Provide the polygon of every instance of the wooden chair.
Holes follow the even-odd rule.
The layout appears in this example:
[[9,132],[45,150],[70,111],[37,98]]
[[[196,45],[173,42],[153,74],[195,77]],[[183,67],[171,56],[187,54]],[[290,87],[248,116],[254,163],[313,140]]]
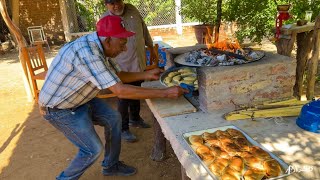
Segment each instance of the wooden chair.
[[34,96],[35,101],[38,102],[38,100],[40,89],[39,89],[37,84],[37,80],[44,80],[48,69],[46,61],[44,52],[42,46],[42,44],[36,44],[36,46],[28,47],[23,47],[22,50],[22,54],[26,62],[29,71],[30,79],[32,84]]
[[[150,61],[150,65],[146,66],[146,70],[150,70],[158,67],[159,58],[158,47],[159,47],[158,44],[155,44],[153,48],[154,48],[155,54],[155,58],[151,57],[149,58],[155,60],[151,62]],[[102,98],[107,98],[116,97],[116,95],[112,93],[101,93],[103,94],[99,94],[95,97]],[[151,49],[147,47],[147,48],[145,49],[150,51]],[[147,59],[147,55],[145,58]]]

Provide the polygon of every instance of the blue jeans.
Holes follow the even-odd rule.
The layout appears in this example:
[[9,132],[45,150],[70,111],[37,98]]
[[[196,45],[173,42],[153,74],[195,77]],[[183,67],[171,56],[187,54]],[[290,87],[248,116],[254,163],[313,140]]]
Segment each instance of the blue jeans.
[[88,168],[97,160],[103,149],[103,145],[94,128],[94,124],[96,124],[104,127],[105,133],[105,150],[104,159],[101,166],[108,168],[118,162],[121,148],[121,117],[119,113],[111,108],[111,107],[101,99],[95,98],[73,110],[69,109],[52,112],[47,111],[45,115],[43,115],[46,120],[65,135],[73,144],[79,148],[79,151],[76,156],[69,165],[57,178],[59,180],[73,180],[78,179],[84,172]]

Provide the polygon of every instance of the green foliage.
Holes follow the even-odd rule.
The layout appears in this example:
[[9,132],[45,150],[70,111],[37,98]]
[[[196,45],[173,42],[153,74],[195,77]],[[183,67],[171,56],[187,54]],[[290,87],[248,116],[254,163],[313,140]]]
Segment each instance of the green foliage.
[[320,82],[320,76],[319,74],[316,78],[316,82]]
[[146,24],[150,26],[151,25],[163,25],[167,23],[165,21],[175,22],[175,13],[174,15],[175,4],[174,0],[168,0],[164,1],[162,0],[152,0],[148,1],[142,0],[127,0],[126,3],[129,3],[133,5],[138,8]]
[[[175,8],[174,0],[165,0],[167,1],[159,0],[151,0],[147,1],[141,0],[125,0],[124,3],[129,3],[133,5],[138,8],[147,25],[162,25],[166,24],[165,20],[172,22],[175,22],[174,8]],[[86,30],[90,30],[90,31],[94,30],[96,22],[106,10],[104,3],[104,0],[76,0],[76,5],[78,14],[86,20],[87,28]]]
[[[223,3],[224,9],[223,16],[223,20],[236,22],[238,26],[238,30],[236,34],[237,38],[241,41],[245,38],[248,38],[255,42],[260,42],[264,37],[273,36],[273,30],[275,27],[275,20],[277,15],[277,11],[276,7],[275,0],[225,0]],[[313,12],[312,20],[319,14],[320,10],[320,0],[313,0],[310,6],[307,0],[291,0],[290,2],[292,5],[289,11],[292,16],[290,20],[284,22],[284,24],[295,23],[299,19],[304,19],[305,11],[311,9]],[[288,4],[288,1],[283,1],[276,0],[277,4]]]
[[216,20],[217,10],[217,0],[196,0],[198,1],[192,0],[182,0],[181,14],[185,17],[199,22],[203,24],[214,24],[215,20]]
[[224,20],[229,21],[236,22],[237,26],[238,26],[238,30],[236,34],[237,38],[241,41],[245,38],[248,38],[255,42],[261,42],[264,36],[271,35],[271,30],[275,25],[276,6],[272,2],[274,1],[258,0],[228,0],[224,1],[224,11]]
[[83,31],[94,31],[95,29],[95,25],[97,21],[106,10],[105,8],[104,1],[102,0],[78,0],[75,2],[76,6],[76,10],[78,14],[82,18],[85,20],[85,27],[81,27]]

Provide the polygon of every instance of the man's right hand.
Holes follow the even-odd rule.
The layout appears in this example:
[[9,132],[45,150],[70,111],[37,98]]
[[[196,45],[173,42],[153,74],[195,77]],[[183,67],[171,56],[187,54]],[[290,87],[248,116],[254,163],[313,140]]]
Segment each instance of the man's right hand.
[[178,86],[172,86],[174,87],[170,87],[166,89],[165,88],[167,95],[166,97],[169,98],[176,99],[185,93],[186,93],[190,92],[186,89],[184,89]]

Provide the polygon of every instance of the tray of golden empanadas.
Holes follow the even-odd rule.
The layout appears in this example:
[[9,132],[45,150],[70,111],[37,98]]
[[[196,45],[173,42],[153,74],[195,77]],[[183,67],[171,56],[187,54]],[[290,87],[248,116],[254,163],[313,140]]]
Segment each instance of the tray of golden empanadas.
[[267,180],[279,179],[292,174],[288,165],[279,158],[270,152],[240,129],[237,127],[232,125],[230,126],[226,126],[187,133],[183,134],[184,138],[192,150],[196,155],[213,179],[220,180]]
[[196,91],[198,88],[198,84],[196,68],[186,67],[174,67],[176,68],[171,68],[163,73],[160,77],[160,82],[165,86],[169,87],[174,86],[178,86],[182,83],[184,83],[193,86],[195,89]]

